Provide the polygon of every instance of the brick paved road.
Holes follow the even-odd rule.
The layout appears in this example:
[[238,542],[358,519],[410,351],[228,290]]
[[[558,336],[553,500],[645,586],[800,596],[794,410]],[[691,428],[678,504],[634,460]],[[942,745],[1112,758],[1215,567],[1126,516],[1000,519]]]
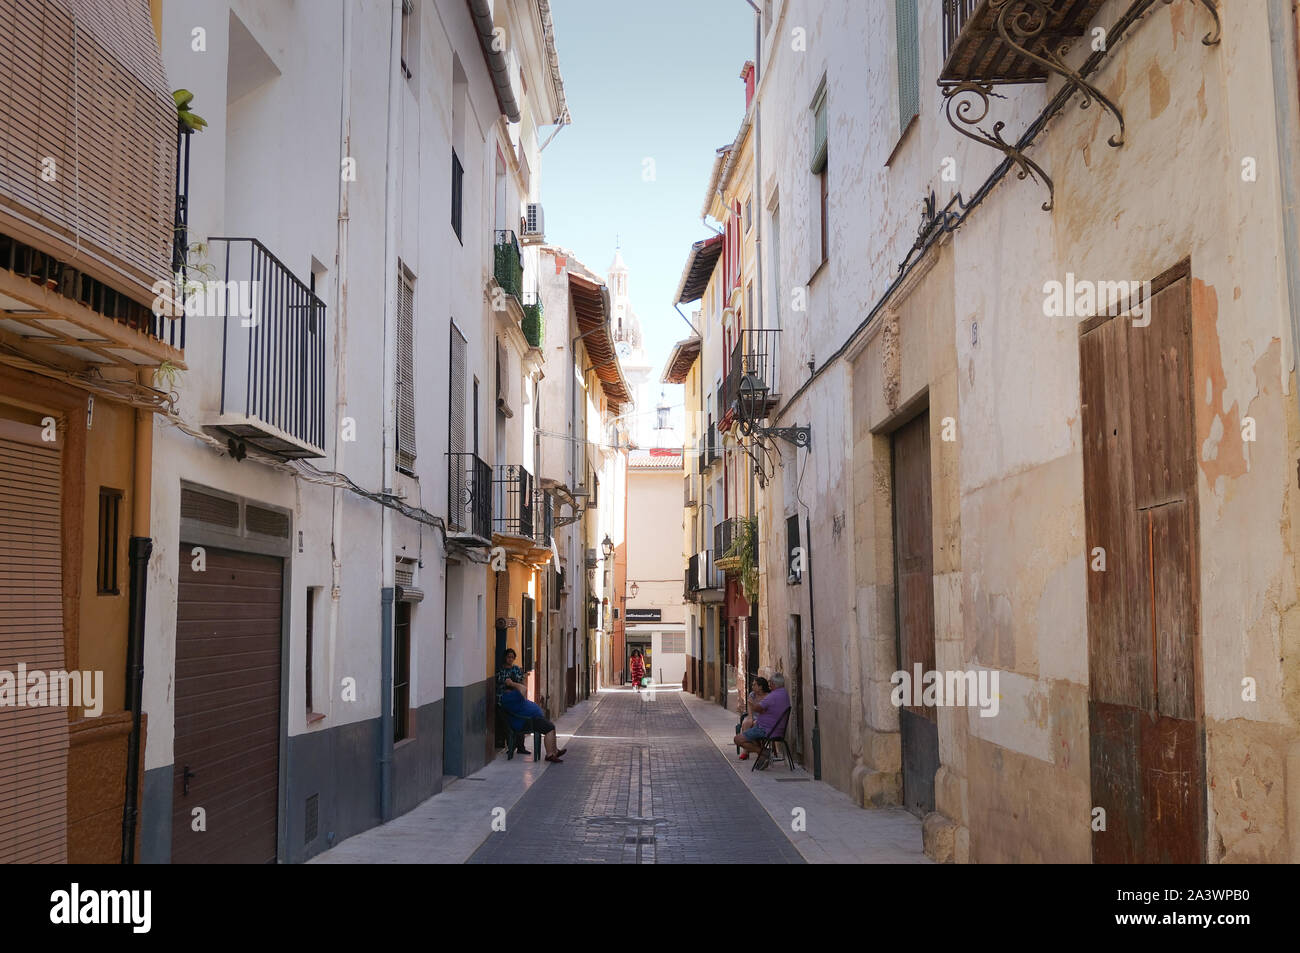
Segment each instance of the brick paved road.
[[653,701],[622,692],[605,694],[568,746],[563,765],[552,765],[507,815],[507,831],[493,833],[470,859],[470,863],[803,863],[802,858],[691,717],[676,692],[657,692]]

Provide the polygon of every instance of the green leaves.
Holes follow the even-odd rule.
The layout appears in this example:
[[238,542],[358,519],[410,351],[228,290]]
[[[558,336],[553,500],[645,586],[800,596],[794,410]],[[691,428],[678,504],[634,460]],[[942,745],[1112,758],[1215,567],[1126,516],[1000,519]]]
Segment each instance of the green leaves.
[[725,554],[725,558],[738,560],[738,570],[742,588],[746,599],[752,602],[757,600],[759,588],[758,543],[758,521],[756,516],[736,520],[736,534],[731,545]]
[[173,92],[173,98],[177,108],[178,118],[190,132],[199,131],[207,126],[207,121],[190,110],[189,106],[195,96],[187,89],[178,89]]

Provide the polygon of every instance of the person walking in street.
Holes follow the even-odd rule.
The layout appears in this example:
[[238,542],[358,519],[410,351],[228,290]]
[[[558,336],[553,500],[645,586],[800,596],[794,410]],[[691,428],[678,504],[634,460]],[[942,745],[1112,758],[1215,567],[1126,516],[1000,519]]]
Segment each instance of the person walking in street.
[[556,729],[554,724],[546,719],[540,706],[526,698],[525,676],[521,668],[515,664],[516,652],[508,647],[503,654],[502,663],[496,675],[496,683],[498,703],[507,713],[511,719],[511,728],[521,732],[530,718],[534,726],[543,736],[547,762],[560,763],[568,748],[557,749]]
[[633,649],[629,666],[631,678],[633,682],[635,690],[640,690],[645,673],[645,669],[643,657],[640,649]]

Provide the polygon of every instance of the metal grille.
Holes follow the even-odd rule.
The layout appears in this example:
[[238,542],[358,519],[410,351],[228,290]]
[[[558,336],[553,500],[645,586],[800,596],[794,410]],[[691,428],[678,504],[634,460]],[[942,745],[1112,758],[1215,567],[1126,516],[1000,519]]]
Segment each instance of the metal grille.
[[473,453],[458,453],[449,455],[449,525],[453,531],[468,533],[486,539],[490,538],[492,531],[492,468]]
[[250,504],[246,504],[245,509],[245,527],[248,532],[279,538],[290,538],[290,520],[288,514]]
[[239,529],[239,506],[237,501],[186,488],[181,492],[181,517],[232,529]]
[[533,475],[521,465],[500,465],[495,470],[494,481],[497,503],[493,523],[494,532],[531,537],[534,531]]
[[944,57],[946,61],[962,30],[981,0],[944,0],[943,10],[944,22]]

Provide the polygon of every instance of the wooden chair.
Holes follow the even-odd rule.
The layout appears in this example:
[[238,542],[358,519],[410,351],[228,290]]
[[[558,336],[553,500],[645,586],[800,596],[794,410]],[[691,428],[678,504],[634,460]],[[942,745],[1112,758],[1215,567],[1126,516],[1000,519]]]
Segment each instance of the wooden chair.
[[785,734],[792,709],[788,708],[781,716],[768,736],[760,740],[760,750],[756,756],[750,771],[756,770],[760,765],[766,768],[770,762],[773,752],[779,753],[778,745],[784,745],[784,756],[792,772],[794,767],[792,753]]

